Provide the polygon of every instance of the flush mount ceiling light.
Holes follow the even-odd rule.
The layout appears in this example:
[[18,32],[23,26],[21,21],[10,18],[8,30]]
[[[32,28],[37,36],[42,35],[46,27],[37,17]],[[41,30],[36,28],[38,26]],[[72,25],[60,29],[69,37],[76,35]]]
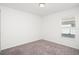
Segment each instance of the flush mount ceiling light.
[[45,7],[45,3],[39,3],[39,7]]

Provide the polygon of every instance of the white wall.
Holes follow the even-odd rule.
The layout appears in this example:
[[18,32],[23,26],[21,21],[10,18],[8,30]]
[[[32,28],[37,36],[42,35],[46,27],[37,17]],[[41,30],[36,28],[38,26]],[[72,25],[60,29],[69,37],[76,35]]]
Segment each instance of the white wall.
[[[78,20],[79,14],[79,8],[74,8],[72,9],[60,12],[46,16],[45,18],[44,16],[43,30],[43,34],[42,32],[43,36],[41,37],[44,37],[42,38],[53,42],[54,42],[65,45],[75,48],[79,49],[79,18]],[[72,17],[75,16],[76,18],[76,38],[72,39],[73,38],[62,38],[61,35],[62,31],[60,30],[62,30],[61,25],[62,18],[67,17]]]
[[41,39],[40,38],[40,27],[41,25],[40,26],[41,22],[40,24],[41,20],[40,21],[41,18],[40,17],[29,13],[27,13],[13,9],[5,7],[0,6],[1,12],[1,49],[4,49],[16,46],[22,44],[33,41]]
[[13,9],[5,7],[0,6],[1,12],[1,48],[2,50],[8,48],[12,47],[26,43],[37,40],[42,39],[44,39],[54,42],[65,45],[72,47],[77,48],[79,49],[79,36],[78,38],[79,34],[79,29],[78,31],[79,27],[79,20],[77,19],[76,20],[76,37],[75,39],[67,38],[62,38],[61,35],[61,31],[62,33],[61,28],[62,30],[61,25],[61,19],[65,17],[68,17],[77,16],[75,17],[78,18],[79,12],[79,8],[76,8],[64,11],[49,15],[43,18],[35,15],[33,14],[27,13]]
[[0,52],[1,50],[1,9],[0,11]]

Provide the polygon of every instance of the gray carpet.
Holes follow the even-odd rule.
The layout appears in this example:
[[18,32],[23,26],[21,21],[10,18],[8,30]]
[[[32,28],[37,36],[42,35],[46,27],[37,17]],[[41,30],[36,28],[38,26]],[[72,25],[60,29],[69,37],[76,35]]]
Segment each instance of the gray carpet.
[[17,46],[12,48],[6,49],[1,52],[2,55],[79,55],[79,50],[69,47],[55,43],[44,40],[39,40],[37,41],[31,42],[23,45]]

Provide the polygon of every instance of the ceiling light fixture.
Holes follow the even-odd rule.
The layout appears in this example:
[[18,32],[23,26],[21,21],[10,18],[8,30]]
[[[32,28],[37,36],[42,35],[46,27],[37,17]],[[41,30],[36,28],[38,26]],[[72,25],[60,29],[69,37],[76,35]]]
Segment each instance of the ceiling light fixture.
[[39,3],[40,8],[41,7],[45,7],[45,3]]

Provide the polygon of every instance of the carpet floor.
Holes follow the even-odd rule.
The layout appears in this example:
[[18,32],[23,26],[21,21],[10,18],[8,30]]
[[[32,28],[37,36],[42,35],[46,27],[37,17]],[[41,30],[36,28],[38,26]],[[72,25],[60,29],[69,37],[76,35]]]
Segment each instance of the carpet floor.
[[79,50],[77,49],[76,49],[62,45],[48,41],[44,40],[40,40],[36,41],[25,44],[18,46],[7,49],[1,51],[1,55],[79,55]]

